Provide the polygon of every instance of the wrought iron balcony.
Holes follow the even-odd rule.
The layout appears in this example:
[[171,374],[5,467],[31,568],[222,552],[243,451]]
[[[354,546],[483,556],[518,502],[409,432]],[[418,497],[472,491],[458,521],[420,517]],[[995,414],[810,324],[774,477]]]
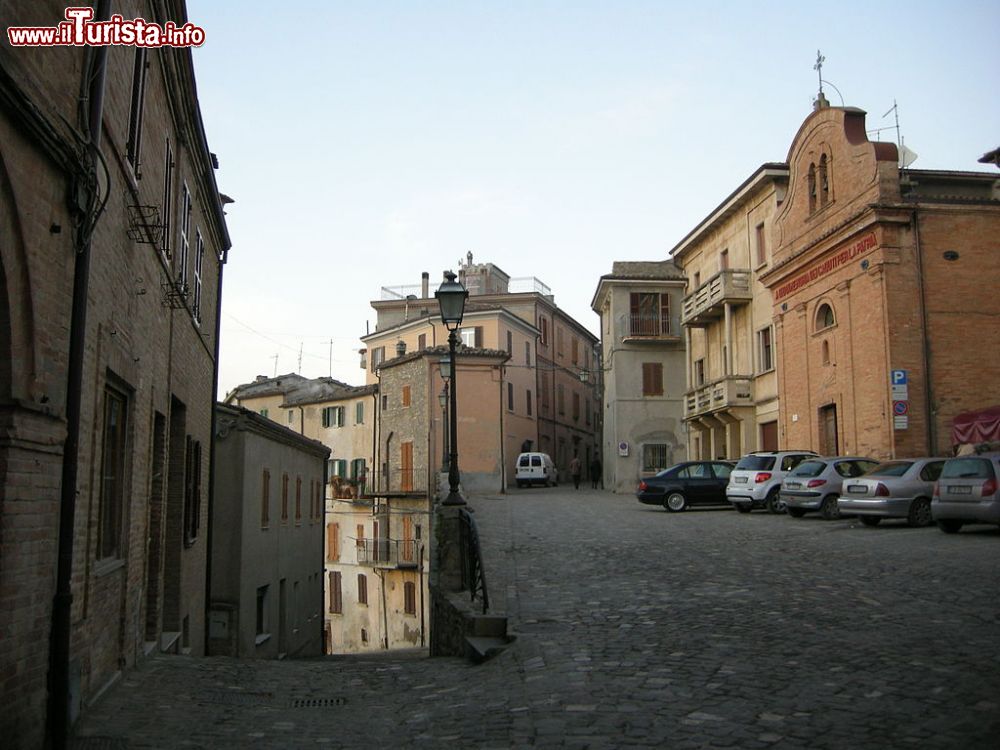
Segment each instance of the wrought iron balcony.
[[680,326],[677,317],[666,314],[650,314],[624,314],[619,317],[619,329],[622,341],[652,341],[679,340],[681,336]]
[[422,543],[418,540],[405,540],[364,538],[356,540],[358,564],[367,565],[379,568],[416,568],[421,561],[423,552]]
[[724,304],[729,303],[742,305],[751,301],[752,297],[750,270],[727,269],[720,272],[701,285],[691,294],[685,297],[682,304],[682,324],[686,326],[702,327],[724,316]]
[[691,418],[733,407],[746,406],[752,406],[754,402],[752,379],[748,376],[728,376],[699,387],[687,393],[685,401],[685,418]]

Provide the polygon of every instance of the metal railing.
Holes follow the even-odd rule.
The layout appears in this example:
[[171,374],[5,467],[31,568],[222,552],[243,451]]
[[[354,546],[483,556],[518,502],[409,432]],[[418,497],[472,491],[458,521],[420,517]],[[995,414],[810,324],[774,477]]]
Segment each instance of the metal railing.
[[422,559],[423,551],[422,543],[417,540],[377,538],[356,539],[357,558],[359,564],[391,568],[416,568]]
[[650,339],[677,338],[681,336],[678,318],[665,313],[661,314],[623,314],[620,319],[620,330],[622,339]]
[[462,589],[470,591],[472,601],[476,600],[477,594],[481,596],[483,614],[487,613],[489,605],[489,600],[481,549],[476,523],[473,517],[465,508],[461,508],[459,515],[461,521],[460,526],[460,537],[462,564]]

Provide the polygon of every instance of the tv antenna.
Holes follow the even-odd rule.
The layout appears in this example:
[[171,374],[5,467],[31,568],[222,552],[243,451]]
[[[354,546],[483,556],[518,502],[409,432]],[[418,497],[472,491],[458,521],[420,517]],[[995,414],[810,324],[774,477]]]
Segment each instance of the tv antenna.
[[894,115],[894,125],[869,131],[879,138],[881,133],[886,130],[895,130],[899,159],[898,158],[899,167],[904,169],[911,165],[917,159],[918,155],[910,149],[905,146],[904,139],[901,134],[901,130],[899,121],[898,104],[894,98],[892,107],[883,114],[882,118],[883,120],[891,114]]
[[273,377],[277,378],[276,377],[277,373],[278,359],[279,355],[277,353],[271,357],[270,358],[274,360],[274,368],[273,373],[274,371]]

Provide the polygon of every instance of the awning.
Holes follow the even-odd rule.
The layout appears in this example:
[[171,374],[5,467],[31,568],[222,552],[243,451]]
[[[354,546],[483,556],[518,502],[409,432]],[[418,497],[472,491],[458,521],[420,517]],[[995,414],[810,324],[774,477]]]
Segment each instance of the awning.
[[952,439],[952,445],[965,444],[975,444],[989,442],[1000,441],[1000,405],[978,410],[957,415],[953,420]]

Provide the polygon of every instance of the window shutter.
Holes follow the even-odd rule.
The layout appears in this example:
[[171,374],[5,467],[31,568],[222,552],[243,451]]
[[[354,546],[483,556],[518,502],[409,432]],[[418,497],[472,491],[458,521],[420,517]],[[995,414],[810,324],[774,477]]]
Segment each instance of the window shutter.
[[483,326],[476,326],[474,330],[475,330],[475,347],[480,349],[483,345]]

